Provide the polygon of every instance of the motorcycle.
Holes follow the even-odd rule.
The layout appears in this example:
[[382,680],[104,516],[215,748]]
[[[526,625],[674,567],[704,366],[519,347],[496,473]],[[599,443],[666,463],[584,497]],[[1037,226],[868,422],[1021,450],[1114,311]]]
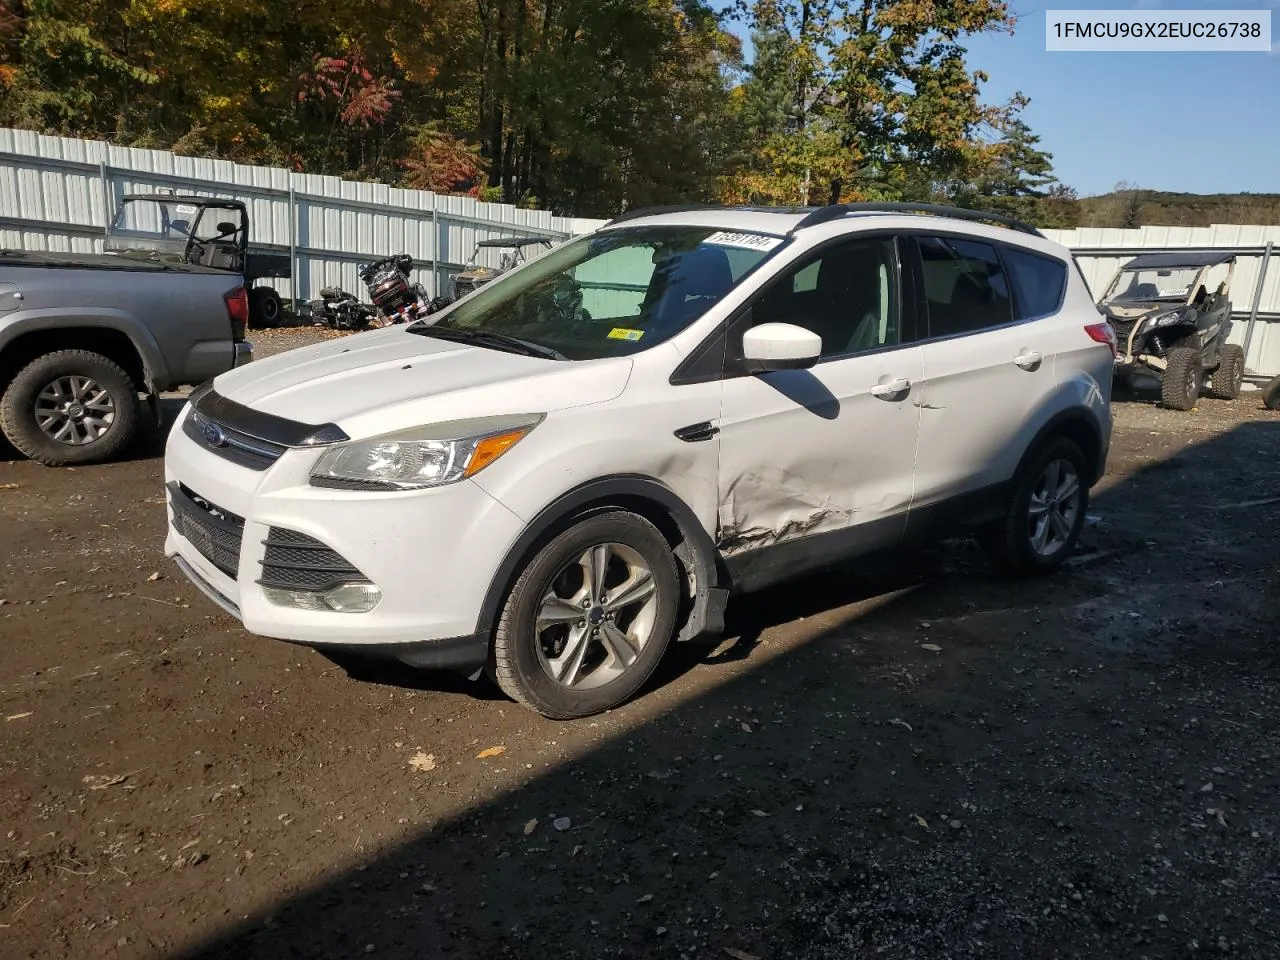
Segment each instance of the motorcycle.
[[337,287],[327,287],[322,289],[320,298],[306,302],[307,313],[315,326],[323,326],[338,330],[360,330],[366,328],[375,319],[376,314],[368,305],[360,303],[355,296]]
[[368,290],[372,305],[359,302],[354,295],[336,287],[322,289],[320,298],[307,303],[309,314],[316,325],[342,330],[359,330],[370,326],[378,327],[411,322],[439,311],[453,302],[449,297],[430,298],[422,284],[411,282],[412,256],[399,254],[359,266],[359,277]]
[[411,322],[439,311],[453,301],[447,297],[431,298],[421,284],[411,281],[410,276],[413,265],[412,257],[407,254],[397,254],[360,267],[360,277],[367,287],[371,299],[384,318],[384,325]]

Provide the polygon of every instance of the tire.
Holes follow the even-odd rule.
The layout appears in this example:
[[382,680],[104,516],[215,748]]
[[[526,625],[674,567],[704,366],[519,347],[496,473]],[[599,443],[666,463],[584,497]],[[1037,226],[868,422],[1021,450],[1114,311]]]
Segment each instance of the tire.
[[[13,446],[28,457],[49,466],[97,463],[115,458],[133,441],[141,425],[136,384],[118,364],[102,355],[84,350],[63,350],[39,357],[20,370],[0,398],[0,428]],[[55,438],[59,431],[69,429],[76,442]],[[87,406],[80,401],[95,401],[95,406]],[[37,409],[48,413],[39,417]],[[40,425],[43,419],[48,431]],[[67,407],[58,399],[65,398]]]
[[1263,401],[1268,410],[1280,411],[1280,375],[1270,381],[1263,389]]
[[[491,671],[500,688],[514,700],[550,719],[572,719],[592,715],[619,705],[634,695],[653,673],[674,634],[681,584],[671,547],[656,527],[638,515],[615,509],[582,520],[545,544],[524,568],[507,598],[494,637]],[[635,600],[609,610],[609,596],[628,583],[636,584]],[[593,591],[587,570],[605,556],[603,590]],[[648,570],[652,592],[644,593],[638,568]],[[545,611],[551,619],[539,621]]]
[[1245,362],[1245,355],[1242,347],[1235,344],[1223,345],[1220,354],[1220,362],[1218,368],[1213,372],[1210,386],[1207,392],[1209,396],[1217,399],[1228,400],[1238,399],[1242,390]]
[[250,290],[249,295],[250,321],[252,326],[256,328],[274,328],[280,324],[283,314],[283,303],[278,293],[274,288],[266,287],[255,287]]
[[[1065,437],[1057,437],[1050,440],[1025,461],[1014,480],[1014,491],[1004,519],[991,526],[980,535],[979,542],[990,561],[1001,572],[1016,576],[1037,576],[1054,572],[1069,557],[1082,531],[1089,502],[1088,469],[1084,454],[1075,442]],[[1049,532],[1042,550],[1038,545],[1037,533],[1042,528],[1033,513],[1033,498],[1043,503],[1045,490],[1052,478],[1048,471],[1053,464],[1058,468],[1057,496],[1066,484],[1068,465],[1076,483],[1070,502],[1048,503],[1043,518]],[[1051,514],[1057,512],[1062,525],[1053,524]]]
[[1199,346],[1179,346],[1171,349],[1168,354],[1168,362],[1161,381],[1162,404],[1167,408],[1186,411],[1193,409],[1203,387],[1203,362]]

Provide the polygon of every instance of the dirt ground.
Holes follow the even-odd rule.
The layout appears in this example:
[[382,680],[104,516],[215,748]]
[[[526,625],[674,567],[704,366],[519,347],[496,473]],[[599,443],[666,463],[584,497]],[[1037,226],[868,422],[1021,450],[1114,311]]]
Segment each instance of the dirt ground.
[[[1068,571],[1034,584],[996,580],[967,542],[839,571],[738,601],[719,647],[676,652],[642,699],[597,719],[557,724],[526,713],[481,682],[403,671],[354,678],[314,652],[249,635],[197,593],[162,556],[164,521],[158,439],[130,462],[68,471],[0,460],[0,956],[49,958],[514,957],[828,958],[1273,957],[1280,955],[1280,422],[1251,396],[1232,404],[1204,400],[1193,414],[1162,411],[1144,400],[1120,403],[1109,475],[1095,494],[1084,544]],[[261,354],[316,334],[275,332],[258,340]]]

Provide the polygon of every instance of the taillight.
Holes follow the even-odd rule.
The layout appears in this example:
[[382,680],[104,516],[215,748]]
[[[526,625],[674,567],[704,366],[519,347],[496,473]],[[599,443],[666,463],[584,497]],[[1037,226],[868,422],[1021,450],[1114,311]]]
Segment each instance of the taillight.
[[1118,352],[1118,342],[1116,333],[1110,322],[1105,322],[1084,326],[1085,332],[1096,342],[1106,344],[1110,349],[1114,360]]
[[249,302],[248,293],[245,287],[240,286],[224,294],[224,299],[228,315],[231,323],[234,340],[241,341],[245,339],[249,316]]

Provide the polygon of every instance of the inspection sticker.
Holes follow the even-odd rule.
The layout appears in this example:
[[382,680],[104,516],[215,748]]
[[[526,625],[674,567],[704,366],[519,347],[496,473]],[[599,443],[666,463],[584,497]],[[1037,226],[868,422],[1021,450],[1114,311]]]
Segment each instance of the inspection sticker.
[[710,245],[727,246],[767,251],[774,248],[783,242],[781,237],[744,232],[738,232],[721,231],[711,235],[703,242]]
[[644,331],[630,328],[613,328],[606,336],[610,339],[616,339],[630,341],[638,341],[642,338]]

